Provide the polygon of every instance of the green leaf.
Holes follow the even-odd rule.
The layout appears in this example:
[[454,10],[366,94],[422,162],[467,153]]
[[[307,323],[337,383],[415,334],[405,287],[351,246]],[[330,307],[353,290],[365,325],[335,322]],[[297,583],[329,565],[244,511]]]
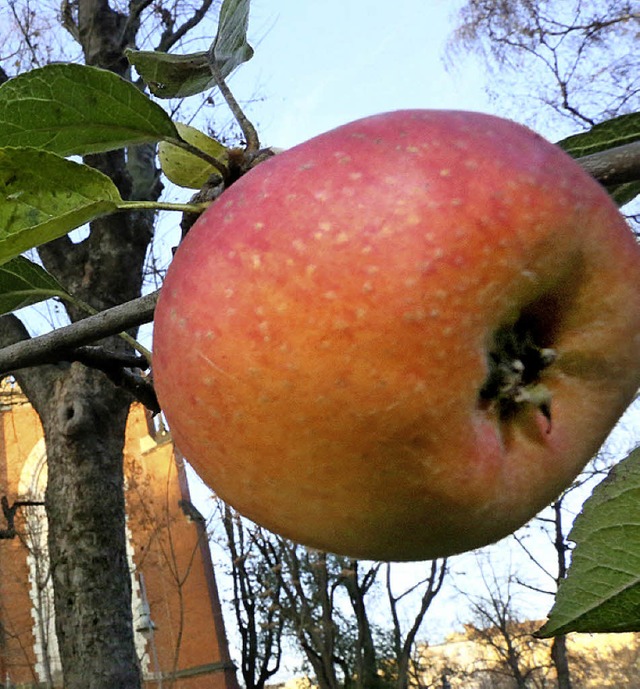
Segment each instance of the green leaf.
[[22,256],[18,256],[0,266],[0,314],[8,313],[53,297],[69,298],[68,294],[56,279],[42,267]]
[[135,68],[154,95],[160,98],[183,98],[203,92],[216,86],[216,81],[212,75],[206,51],[182,55],[175,55],[158,51],[140,51],[128,49],[125,53],[128,60]]
[[[159,159],[162,170],[170,181],[179,186],[194,189],[200,189],[212,174],[221,175],[218,170],[201,158],[173,144],[163,141],[159,146],[158,151]],[[177,131],[184,140],[215,158],[225,165],[228,161],[227,149],[221,144],[196,128],[176,122]]]
[[569,535],[576,544],[568,577],[561,582],[549,620],[539,632],[539,636],[547,637],[574,631],[585,632],[609,632],[640,631],[640,448],[612,469],[609,475],[595,490],[586,502]]
[[177,138],[177,132],[167,113],[132,84],[110,71],[78,64],[52,64],[15,77],[0,86],[0,146],[27,146],[54,152],[62,156],[77,155],[107,151],[131,145]]
[[134,66],[153,94],[160,98],[181,98],[191,96],[213,88],[217,85],[217,79],[212,72],[212,66],[216,68],[222,78],[228,77],[235,68],[252,57],[253,50],[246,41],[250,0],[224,0],[221,8],[217,34],[210,50],[182,55],[176,55],[155,51],[140,51],[129,49],[125,52],[127,59]]
[[623,206],[630,202],[640,194],[640,182],[628,182],[628,183],[606,187],[608,192],[619,207]]
[[53,153],[30,148],[6,148],[0,148],[0,264],[28,249],[59,237],[101,215],[114,212],[123,202],[116,187],[110,178],[95,169],[63,158]]
[[571,136],[556,143],[573,157],[579,158],[640,140],[640,112],[637,112],[616,117],[596,125],[588,131]]
[[210,56],[216,68],[222,77],[226,78],[235,68],[252,58],[254,52],[247,40],[250,0],[224,0],[221,8],[217,34],[210,49]]

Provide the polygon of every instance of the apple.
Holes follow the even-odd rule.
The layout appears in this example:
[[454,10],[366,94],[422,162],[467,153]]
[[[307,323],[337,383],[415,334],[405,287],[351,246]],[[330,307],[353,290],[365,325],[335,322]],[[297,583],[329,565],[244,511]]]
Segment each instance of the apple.
[[261,163],[224,192],[199,219],[175,254],[156,309],[153,366],[156,390],[178,448],[217,494],[257,523],[305,545],[356,557],[389,560],[415,560],[449,555],[495,542],[524,524],[566,488],[594,454],[633,397],[640,382],[640,251],[624,219],[601,186],[561,150],[519,124],[472,112],[408,110],[372,116],[335,129]]

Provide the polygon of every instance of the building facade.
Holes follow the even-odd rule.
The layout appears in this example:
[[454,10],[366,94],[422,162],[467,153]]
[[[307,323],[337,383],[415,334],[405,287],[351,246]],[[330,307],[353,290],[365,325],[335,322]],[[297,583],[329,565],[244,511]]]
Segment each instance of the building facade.
[[[238,689],[235,668],[231,661],[204,521],[191,503],[184,464],[163,427],[156,426],[144,408],[138,404],[131,406],[124,451],[126,487],[128,553],[132,579],[132,607],[137,651],[146,687],[180,689]],[[55,634],[55,620],[47,550],[47,523],[43,505],[23,506],[16,514],[17,537],[0,541],[0,687],[62,687],[61,669]],[[16,386],[6,381],[0,387],[0,496],[6,496],[10,505],[16,501],[43,502],[47,474],[46,451],[39,417]]]

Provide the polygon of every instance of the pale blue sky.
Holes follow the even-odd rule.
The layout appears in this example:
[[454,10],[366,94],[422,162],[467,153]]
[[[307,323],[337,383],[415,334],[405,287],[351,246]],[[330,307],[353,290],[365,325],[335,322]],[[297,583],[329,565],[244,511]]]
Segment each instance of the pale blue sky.
[[395,4],[373,0],[330,0],[315,2],[253,0],[249,37],[256,51],[253,59],[241,67],[231,79],[231,86],[241,100],[257,96],[264,99],[248,108],[258,127],[264,144],[287,147],[341,124],[369,114],[403,108],[452,108],[490,111],[491,107],[484,93],[485,75],[480,67],[461,69],[446,72],[443,63],[445,45],[452,32],[454,10],[461,3],[442,0],[404,0]]

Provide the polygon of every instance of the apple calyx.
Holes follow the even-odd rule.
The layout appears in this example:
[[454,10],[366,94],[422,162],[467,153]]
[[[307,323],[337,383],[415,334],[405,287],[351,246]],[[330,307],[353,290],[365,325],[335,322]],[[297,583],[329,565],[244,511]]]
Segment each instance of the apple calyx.
[[541,373],[557,359],[556,349],[539,344],[536,329],[530,319],[523,317],[514,323],[503,326],[496,331],[488,356],[488,374],[479,394],[481,403],[484,408],[490,407],[496,410],[500,421],[505,422],[514,418],[527,404],[538,409],[548,421],[548,433],[551,429],[551,393],[548,387],[541,382]]

